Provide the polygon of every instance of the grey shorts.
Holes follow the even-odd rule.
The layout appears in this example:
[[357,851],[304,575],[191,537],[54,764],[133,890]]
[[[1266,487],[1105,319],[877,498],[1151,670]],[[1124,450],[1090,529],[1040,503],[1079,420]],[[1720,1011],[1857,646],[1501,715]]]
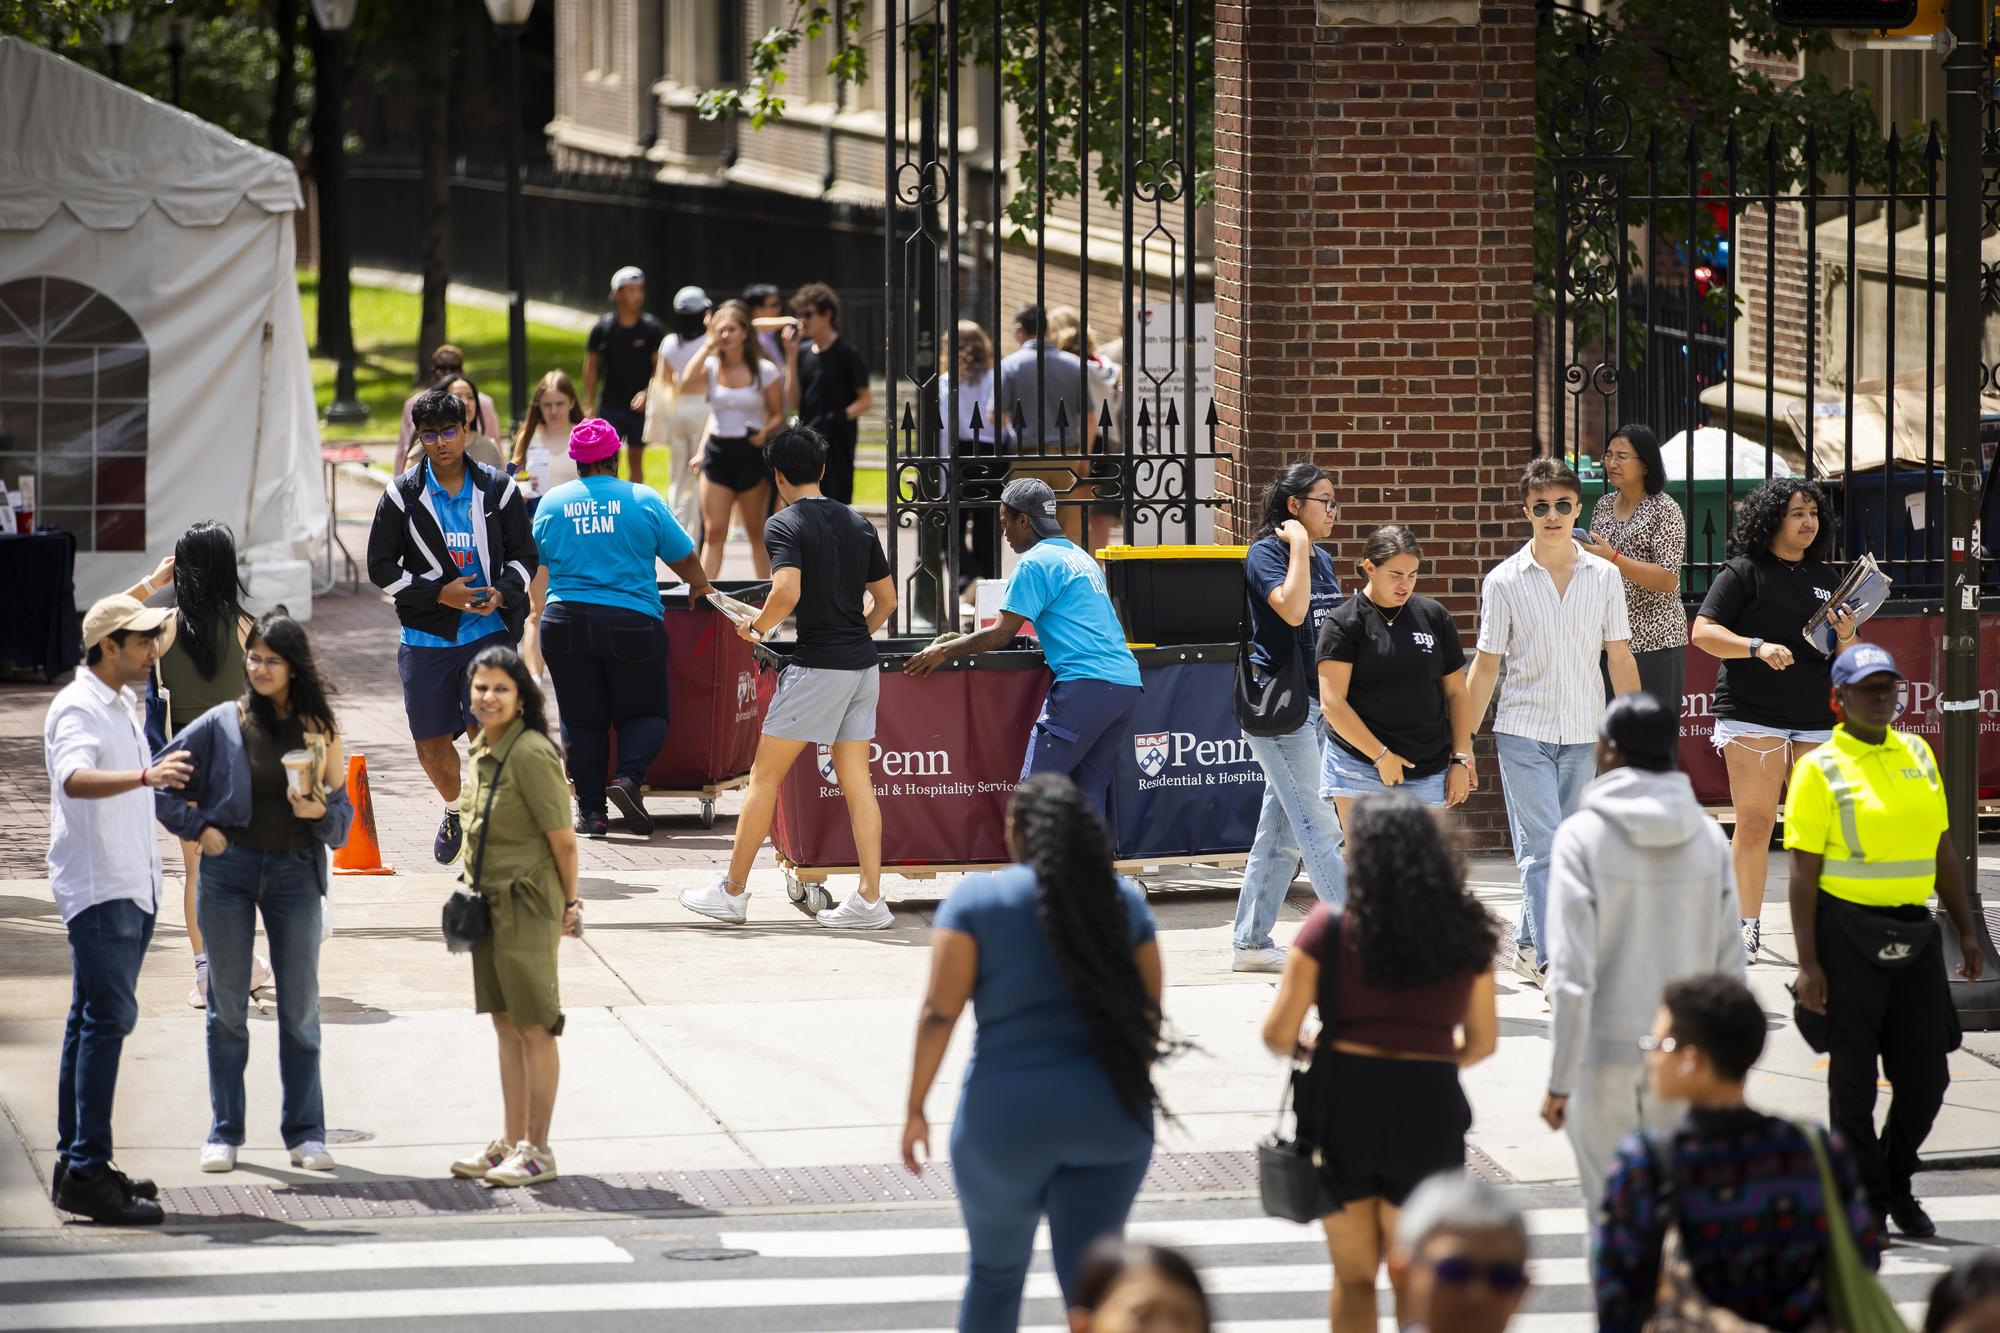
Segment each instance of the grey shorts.
[[880,668],[857,670],[805,667],[794,664],[784,667],[762,727],[763,734],[783,739],[823,744],[872,740],[876,730],[876,713],[880,687]]

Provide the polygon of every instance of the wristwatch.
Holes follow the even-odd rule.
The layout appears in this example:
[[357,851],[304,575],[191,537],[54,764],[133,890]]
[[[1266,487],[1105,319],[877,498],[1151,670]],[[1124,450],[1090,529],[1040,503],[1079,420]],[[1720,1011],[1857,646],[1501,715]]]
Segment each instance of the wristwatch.
[[1470,753],[1453,753],[1450,757],[1450,764],[1460,765],[1471,768],[1473,757]]
[[1750,657],[1756,658],[1760,652],[1761,648],[1766,642],[1763,638],[1758,637],[1750,639]]

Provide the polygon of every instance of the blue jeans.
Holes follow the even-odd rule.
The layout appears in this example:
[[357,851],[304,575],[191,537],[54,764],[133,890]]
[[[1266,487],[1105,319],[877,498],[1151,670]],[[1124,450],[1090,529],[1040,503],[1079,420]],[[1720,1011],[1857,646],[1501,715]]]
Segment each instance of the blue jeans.
[[1516,865],[1522,879],[1523,899],[1515,943],[1541,949],[1539,927],[1546,915],[1550,856],[1557,825],[1577,809],[1582,790],[1595,775],[1594,743],[1562,744],[1536,741],[1505,733],[1494,734]]
[[325,1138],[321,1080],[318,963],[322,929],[320,850],[316,845],[301,851],[262,851],[232,844],[222,855],[202,857],[197,895],[197,917],[206,946],[209,969],[206,1028],[212,1120],[208,1141],[241,1146],[245,1140],[244,1073],[249,1053],[247,1014],[255,920],[262,912],[277,998],[282,1137],[287,1149]]
[[58,1095],[58,1157],[69,1167],[93,1172],[112,1159],[112,1111],[123,1041],[134,1028],[138,1012],[134,987],[155,926],[155,915],[133,899],[116,899],[88,908],[66,924],[72,957],[73,987],[61,1056]]
[[1317,897],[1339,910],[1347,897],[1347,867],[1342,852],[1343,834],[1334,805],[1320,796],[1321,772],[1326,745],[1319,706],[1312,704],[1302,727],[1285,735],[1270,737],[1244,736],[1265,774],[1266,787],[1254,839],[1245,868],[1233,925],[1233,942],[1236,949],[1259,949],[1272,947],[1270,932],[1302,858]]
[[1068,1307],[1082,1256],[1099,1237],[1120,1234],[1149,1165],[1154,1134],[1125,1110],[1101,1064],[1093,1058],[981,1077],[975,1067],[968,1073],[951,1133],[950,1162],[970,1243],[969,1272],[958,1324],[959,1333],[1012,1333],[1018,1327],[1023,1287],[1040,1218],[1048,1216],[1053,1265]]
[[1095,680],[1056,681],[1051,687],[1031,733],[1021,777],[1039,773],[1059,773],[1071,778],[1084,798],[1108,824],[1111,787],[1121,752],[1129,752],[1132,737],[1131,718],[1143,687]]

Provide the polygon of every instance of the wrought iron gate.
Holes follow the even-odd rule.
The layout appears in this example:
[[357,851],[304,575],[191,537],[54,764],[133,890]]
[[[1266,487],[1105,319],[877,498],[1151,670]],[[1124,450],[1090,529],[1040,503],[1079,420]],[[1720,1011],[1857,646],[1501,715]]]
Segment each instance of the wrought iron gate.
[[[885,0],[883,58],[887,364],[889,559],[903,580],[902,617],[909,628],[953,625],[968,560],[961,529],[988,524],[983,542],[997,550],[998,495],[1011,474],[1048,480],[1075,536],[1115,523],[1126,542],[1194,541],[1199,510],[1219,503],[1200,481],[1215,460],[1213,403],[1195,399],[1197,178],[1206,171],[1212,94],[1213,0],[1090,0],[1054,7],[1046,0]],[[958,319],[982,323],[1000,360],[1014,323],[1002,278],[1032,266],[1034,303],[1048,311],[1051,223],[1063,194],[1051,181],[1074,177],[1074,215],[1059,218],[1061,232],[1078,238],[1078,324],[1118,332],[1123,348],[1115,397],[1074,405],[1049,379],[1068,365],[1043,345],[1033,356],[1034,409],[996,396],[993,410],[974,404],[961,418],[962,375],[953,373]],[[1093,208],[1119,213],[1119,308],[1108,313],[1091,301]],[[1097,197],[1108,155],[1091,151],[1092,124],[1123,126],[1116,156],[1117,205]],[[966,160],[961,107],[979,108],[986,151],[976,164]],[[1028,146],[1013,185],[1004,133],[1011,103]],[[1165,338],[1139,325],[1156,308],[1173,324]],[[1052,102],[1051,73],[1058,62],[1068,97]],[[996,57],[975,66],[972,52],[981,45]],[[1016,63],[998,57],[1013,50],[1030,53]]]

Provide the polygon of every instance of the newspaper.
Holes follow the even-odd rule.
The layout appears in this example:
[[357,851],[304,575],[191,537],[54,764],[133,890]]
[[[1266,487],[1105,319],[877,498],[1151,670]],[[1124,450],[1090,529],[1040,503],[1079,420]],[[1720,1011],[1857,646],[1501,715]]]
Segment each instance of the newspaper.
[[740,629],[753,624],[761,613],[759,609],[718,591],[711,591],[706,596],[706,600]]
[[1879,610],[1890,594],[1891,580],[1879,568],[1871,555],[1864,554],[1851,564],[1838,587],[1804,626],[1803,637],[1824,655],[1831,657],[1835,651],[1838,636],[1833,621],[1835,611],[1844,604],[1852,608],[1856,629]]

